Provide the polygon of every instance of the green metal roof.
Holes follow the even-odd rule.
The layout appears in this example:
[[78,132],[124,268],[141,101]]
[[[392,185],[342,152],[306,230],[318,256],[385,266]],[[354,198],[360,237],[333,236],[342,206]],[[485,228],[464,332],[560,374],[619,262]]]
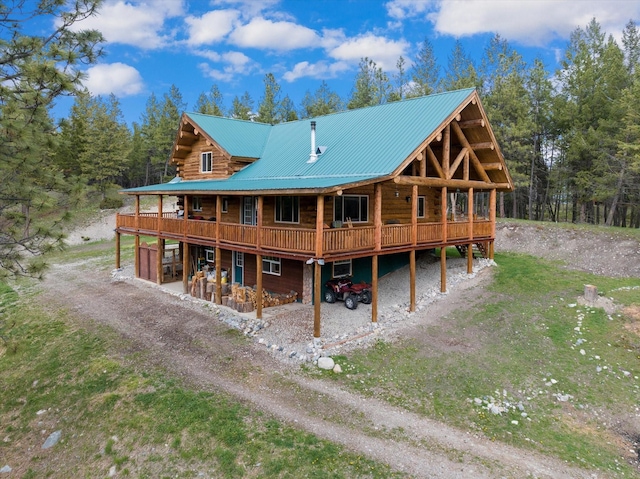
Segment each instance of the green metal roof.
[[203,131],[213,139],[225,150],[230,154],[237,157],[260,158],[264,149],[266,141],[273,126],[266,124],[253,122],[189,112],[185,114]]
[[289,190],[324,189],[389,176],[428,137],[475,91],[471,88],[336,113],[316,118],[316,146],[327,148],[314,163],[309,163],[310,148],[310,119],[271,125],[241,121],[192,113],[187,114],[198,126],[233,156],[260,158],[226,180],[212,180],[184,181],[125,190],[129,193],[164,192],[169,194],[184,191],[209,191],[240,192],[285,189]]

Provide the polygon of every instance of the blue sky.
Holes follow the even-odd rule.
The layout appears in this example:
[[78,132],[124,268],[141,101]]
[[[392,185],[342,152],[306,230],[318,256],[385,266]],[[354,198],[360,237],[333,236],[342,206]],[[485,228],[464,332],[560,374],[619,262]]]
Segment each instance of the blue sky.
[[[372,59],[391,76],[400,55],[404,56],[408,70],[426,37],[432,44],[439,64],[445,68],[456,38],[461,41],[466,52],[478,63],[491,37],[497,32],[528,61],[539,56],[550,71],[555,70],[572,31],[579,27],[584,28],[594,16],[605,32],[620,40],[623,27],[630,20],[640,23],[640,0],[264,0],[106,0],[98,16],[81,23],[80,27],[100,29],[105,38],[104,55],[97,64],[86,69],[85,86],[95,95],[116,94],[127,122],[139,122],[151,92],[160,98],[175,84],[191,110],[201,92],[208,92],[217,83],[228,109],[234,97],[248,91],[257,106],[263,94],[265,73],[273,73],[281,88],[282,96],[288,95],[298,107],[306,91],[314,92],[323,80],[344,99],[349,96],[359,61],[364,57]],[[55,111],[56,116],[66,116],[70,101],[61,101]]]

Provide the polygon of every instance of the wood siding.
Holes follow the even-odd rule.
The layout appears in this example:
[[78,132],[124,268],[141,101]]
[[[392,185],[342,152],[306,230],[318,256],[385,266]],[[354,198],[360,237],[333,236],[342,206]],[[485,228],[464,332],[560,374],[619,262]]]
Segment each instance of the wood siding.
[[[303,290],[303,262],[286,259],[281,259],[281,276],[263,273],[263,289],[271,292],[280,293],[288,293],[291,291],[295,291],[301,294]],[[255,286],[257,281],[256,270],[256,255],[245,254],[244,261],[244,281],[246,286]]]

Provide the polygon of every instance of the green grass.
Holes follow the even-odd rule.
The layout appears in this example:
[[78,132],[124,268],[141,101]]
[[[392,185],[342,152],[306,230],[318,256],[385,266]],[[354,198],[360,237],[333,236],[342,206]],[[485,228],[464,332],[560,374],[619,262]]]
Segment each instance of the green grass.
[[[640,304],[640,280],[606,278],[560,269],[553,264],[527,256],[504,254],[496,256],[495,278],[486,302],[478,309],[454,313],[436,326],[431,326],[425,335],[392,344],[380,341],[372,348],[336,358],[347,375],[327,375],[365,395],[381,398],[393,404],[503,442],[553,455],[576,465],[629,474],[634,472],[620,455],[628,456],[640,432],[627,419],[636,416],[640,395],[640,337],[624,328],[629,319],[617,314],[610,316],[601,309],[583,307],[575,304],[587,283],[596,285],[599,291],[620,304]],[[494,414],[487,409],[490,403],[505,409],[499,414]],[[627,449],[620,449],[621,439],[628,443]]]
[[[391,472],[388,467],[348,452],[341,447],[286,425],[244,405],[228,395],[217,392],[192,390],[158,371],[144,367],[144,357],[109,329],[87,331],[77,326],[78,322],[69,312],[52,310],[39,302],[36,293],[19,295],[6,285],[0,284],[4,331],[16,348],[0,343],[0,435],[0,456],[3,462],[12,466],[17,477],[107,477],[110,468],[115,466],[119,476],[147,478],[166,477],[195,477],[201,472],[208,477],[237,478],[247,477],[286,478],[308,477],[329,478],[371,477],[376,478],[403,477]],[[58,429],[63,430],[61,443],[45,453],[40,447],[47,435]]]

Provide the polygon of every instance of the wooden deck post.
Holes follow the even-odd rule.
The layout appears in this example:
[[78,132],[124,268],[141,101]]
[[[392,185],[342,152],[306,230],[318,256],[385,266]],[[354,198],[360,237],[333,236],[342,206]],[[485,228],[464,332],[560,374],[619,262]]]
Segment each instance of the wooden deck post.
[[[188,280],[189,272],[189,259],[190,259],[189,255],[190,249],[189,245],[186,241],[182,241],[182,256],[183,286],[183,293],[188,295],[189,291],[189,284]],[[186,222],[186,214],[185,216],[185,224]]]
[[135,195],[135,229],[136,231],[134,243],[134,262],[135,260],[134,269],[135,278],[139,278],[140,275],[139,266],[140,268],[139,261],[140,263],[139,254],[140,239],[139,234],[139,225],[140,203],[140,195]]
[[473,211],[474,205],[473,196],[474,192],[473,188],[468,188],[468,204],[467,208],[468,212],[469,236],[470,242],[467,249],[467,274],[471,274],[473,271],[473,243],[474,231],[473,233],[474,219]]
[[156,281],[158,285],[161,285],[163,281],[163,262],[165,241],[160,237],[162,230],[163,206],[163,195],[158,195],[158,200],[157,227],[157,243],[156,241],[157,249],[157,255],[156,260],[157,274]]
[[263,283],[262,260],[262,255],[257,253],[256,258],[256,319],[262,319],[262,311],[263,289]]
[[314,337],[319,339],[321,331],[321,305],[322,289],[321,280],[322,282],[321,266],[318,261],[323,255],[324,217],[324,195],[317,195],[316,218],[316,236],[314,270],[314,292],[313,296],[314,312]]
[[219,305],[222,304],[222,278],[221,255],[221,250],[218,246],[215,249],[215,260],[216,282],[215,299],[215,303]]
[[321,266],[316,260],[314,263],[314,338],[320,338],[321,329],[320,326],[320,321],[321,309],[320,307],[322,290],[321,287]]
[[446,246],[442,245],[440,254],[441,274],[441,292],[444,293],[447,291],[446,282]]
[[382,248],[382,217],[381,213],[382,209],[382,186],[379,182],[374,185],[374,226],[375,230],[374,235],[374,247],[375,251],[380,251]]
[[216,218],[215,231],[216,239],[215,256],[216,278],[215,303],[221,306],[222,302],[222,278],[221,255],[221,251],[219,246],[220,242],[219,241],[221,201],[221,195],[216,195]]
[[490,192],[490,198],[489,211],[491,227],[491,239],[489,249],[489,258],[494,260],[494,244],[496,233],[496,190],[492,189]]
[[372,257],[372,304],[372,323],[377,323],[378,299],[378,255],[374,254]]
[[441,210],[442,232],[442,238],[443,244],[447,242],[448,237],[447,224],[447,188],[442,186],[441,191]]
[[157,268],[156,283],[159,285],[161,285],[163,281],[163,260],[164,252],[165,240],[159,237],[158,236],[156,246],[156,270]]
[[115,268],[118,269],[121,267],[121,254],[120,256],[121,250],[121,242],[120,233],[116,230],[115,237]]
[[410,311],[415,313],[416,307],[416,252],[414,248],[410,252]]

